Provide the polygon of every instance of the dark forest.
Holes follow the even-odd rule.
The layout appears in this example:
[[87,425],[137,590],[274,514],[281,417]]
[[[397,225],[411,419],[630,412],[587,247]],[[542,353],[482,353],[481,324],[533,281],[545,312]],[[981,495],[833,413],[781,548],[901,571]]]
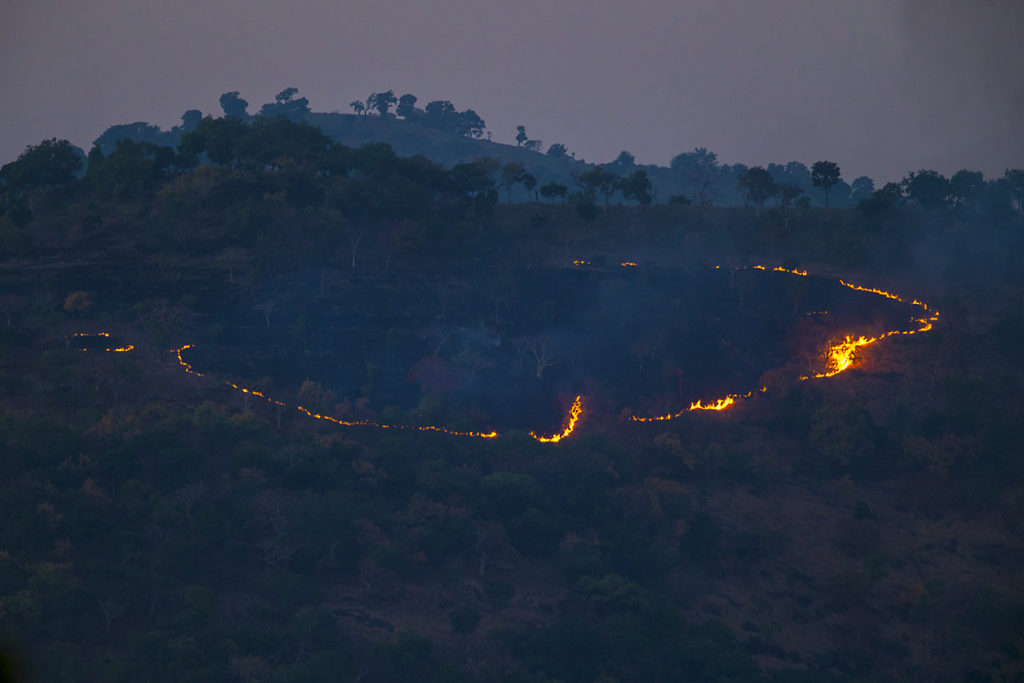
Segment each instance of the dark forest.
[[628,152],[597,166],[521,133],[516,146],[492,144],[474,110],[383,92],[352,104],[355,114],[315,114],[292,87],[251,115],[237,92],[222,96],[223,117],[190,110],[172,132],[142,123],[108,128],[87,154],[54,137],[0,168],[0,632],[5,680],[76,681],[987,681],[1024,681],[1024,466],[1024,366],[1024,170],[991,180],[966,169],[949,178],[924,168],[877,189],[868,177],[845,182],[836,163],[724,166],[704,147],[678,155],[669,168],[637,166]]

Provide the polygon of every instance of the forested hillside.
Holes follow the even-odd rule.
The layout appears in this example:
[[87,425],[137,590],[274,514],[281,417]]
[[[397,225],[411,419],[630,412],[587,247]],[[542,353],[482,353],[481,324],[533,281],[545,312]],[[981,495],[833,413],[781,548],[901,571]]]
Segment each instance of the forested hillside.
[[[0,628],[7,658],[26,680],[461,681],[1001,681],[1024,677],[1020,635],[1024,630],[1021,346],[1024,342],[1024,223],[1013,174],[956,193],[928,174],[871,194],[855,207],[825,208],[771,196],[736,207],[641,201],[650,188],[587,165],[570,201],[527,199],[520,169],[465,149],[457,164],[401,155],[385,142],[346,147],[324,117],[321,129],[288,119],[294,92],[261,117],[192,118],[175,145],[124,140],[82,156],[64,140],[43,141],[0,170],[0,489]],[[891,334],[856,351],[851,368],[824,379],[825,349],[839,338]],[[750,393],[722,411],[688,410],[694,403]],[[569,409],[579,395],[582,411],[569,432]],[[567,433],[554,444],[533,437]]]

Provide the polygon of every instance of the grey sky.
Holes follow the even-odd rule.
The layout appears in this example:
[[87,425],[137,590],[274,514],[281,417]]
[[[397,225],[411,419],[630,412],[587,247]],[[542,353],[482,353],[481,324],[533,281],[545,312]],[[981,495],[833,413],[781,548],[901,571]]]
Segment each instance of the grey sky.
[[2,0],[0,7],[0,164],[46,137],[65,137],[85,149],[109,125],[142,120],[170,128],[187,108],[219,115],[218,95],[237,89],[254,110],[286,86],[296,86],[315,111],[350,111],[347,103],[379,89],[414,93],[422,103],[447,98],[460,108],[473,107],[486,121],[496,141],[512,142],[517,124],[525,124],[530,137],[563,144],[590,162],[609,161],[626,148],[642,163],[666,164],[677,153],[705,145],[727,163],[836,160],[848,180],[865,173],[880,182],[902,178],[908,171],[927,167],[949,174],[964,167],[999,176],[1006,167],[1024,167],[1024,3],[1017,0],[643,0],[629,4],[616,0],[193,0]]

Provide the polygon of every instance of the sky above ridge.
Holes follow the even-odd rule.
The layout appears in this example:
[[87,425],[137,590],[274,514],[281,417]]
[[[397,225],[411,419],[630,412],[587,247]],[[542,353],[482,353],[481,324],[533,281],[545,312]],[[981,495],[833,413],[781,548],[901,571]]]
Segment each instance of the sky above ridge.
[[1008,167],[1024,167],[1024,3],[1017,0],[688,0],[642,0],[636,4],[607,0],[299,0],[90,0],[4,0],[0,9],[0,84],[0,164],[11,161],[28,145],[49,137],[66,138],[85,150],[107,126],[143,120],[169,129],[187,108],[220,115],[218,99],[222,92],[238,90],[254,112],[284,87],[296,86],[314,111],[350,112],[349,102],[382,90],[416,94],[420,106],[433,99],[450,99],[458,109],[472,108],[484,119],[495,141],[512,143],[519,123],[546,147],[557,141],[588,162],[606,162],[628,149],[640,163],[666,165],[674,155],[701,145],[717,153],[721,162],[751,165],[827,159],[839,163],[847,180],[866,174],[880,184],[924,167],[949,175],[963,167],[997,177]]

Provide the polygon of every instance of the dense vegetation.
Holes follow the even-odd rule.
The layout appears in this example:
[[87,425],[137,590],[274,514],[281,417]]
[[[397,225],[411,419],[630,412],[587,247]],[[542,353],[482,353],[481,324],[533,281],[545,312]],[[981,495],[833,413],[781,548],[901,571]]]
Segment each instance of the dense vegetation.
[[[1002,177],[985,179],[980,172],[962,169],[949,178],[927,168],[912,172],[897,182],[877,183],[866,175],[844,180],[840,166],[832,161],[770,163],[765,167],[722,163],[714,152],[702,147],[675,155],[668,167],[637,164],[633,155],[625,150],[608,163],[588,164],[560,143],[549,144],[545,154],[543,141],[530,138],[524,125],[517,125],[516,146],[493,143],[485,123],[471,108],[461,112],[448,100],[436,100],[417,108],[418,97],[410,93],[397,97],[393,91],[375,92],[351,104],[356,115],[314,112],[295,88],[287,88],[261,107],[255,117],[248,113],[248,104],[237,91],[222,94],[220,101],[224,116],[242,122],[279,117],[316,126],[339,143],[355,147],[371,142],[388,142],[400,156],[422,155],[445,167],[487,156],[508,167],[501,173],[509,201],[570,199],[586,213],[594,203],[615,200],[628,204],[673,203],[725,206],[811,206],[854,207],[864,203],[875,208],[905,202],[926,207],[1001,206],[1014,202],[1020,212],[1024,198],[1024,169],[1007,169]],[[94,142],[104,154],[112,153],[121,139],[173,148],[204,118],[199,110],[186,110],[180,125],[166,131],[144,121],[108,127]]]
[[[83,157],[64,141],[44,141],[1,170],[4,215],[0,219],[0,468],[0,629],[9,648],[39,680],[677,681],[772,680],[1015,680],[1024,675],[1021,463],[1022,223],[1009,176],[962,201],[923,201],[918,190],[891,188],[854,208],[813,208],[794,204],[722,208],[685,204],[602,206],[602,175],[592,176],[593,210],[549,202],[500,203],[504,163],[482,158],[446,167],[378,143],[352,149],[277,109],[272,116],[192,119],[176,146],[124,140]],[[893,311],[831,292],[834,276],[924,298],[944,314],[934,331],[872,347],[856,369],[826,381],[797,382],[829,335],[883,326]],[[235,380],[336,415],[475,426],[503,421],[512,431],[493,441],[334,426],[235,392],[223,383]],[[624,408],[660,409],[722,387],[763,382],[770,391],[727,412],[643,426],[621,420]],[[573,390],[591,397],[582,431],[554,447],[529,439],[525,429],[555,427]],[[796,284],[782,275],[732,269],[756,261],[805,268],[824,277]],[[173,350],[186,344],[203,378],[184,373]],[[548,369],[529,350],[545,339],[558,348]],[[568,342],[590,341],[578,364]],[[811,315],[822,302],[844,314]],[[73,335],[109,331],[109,340]]]

